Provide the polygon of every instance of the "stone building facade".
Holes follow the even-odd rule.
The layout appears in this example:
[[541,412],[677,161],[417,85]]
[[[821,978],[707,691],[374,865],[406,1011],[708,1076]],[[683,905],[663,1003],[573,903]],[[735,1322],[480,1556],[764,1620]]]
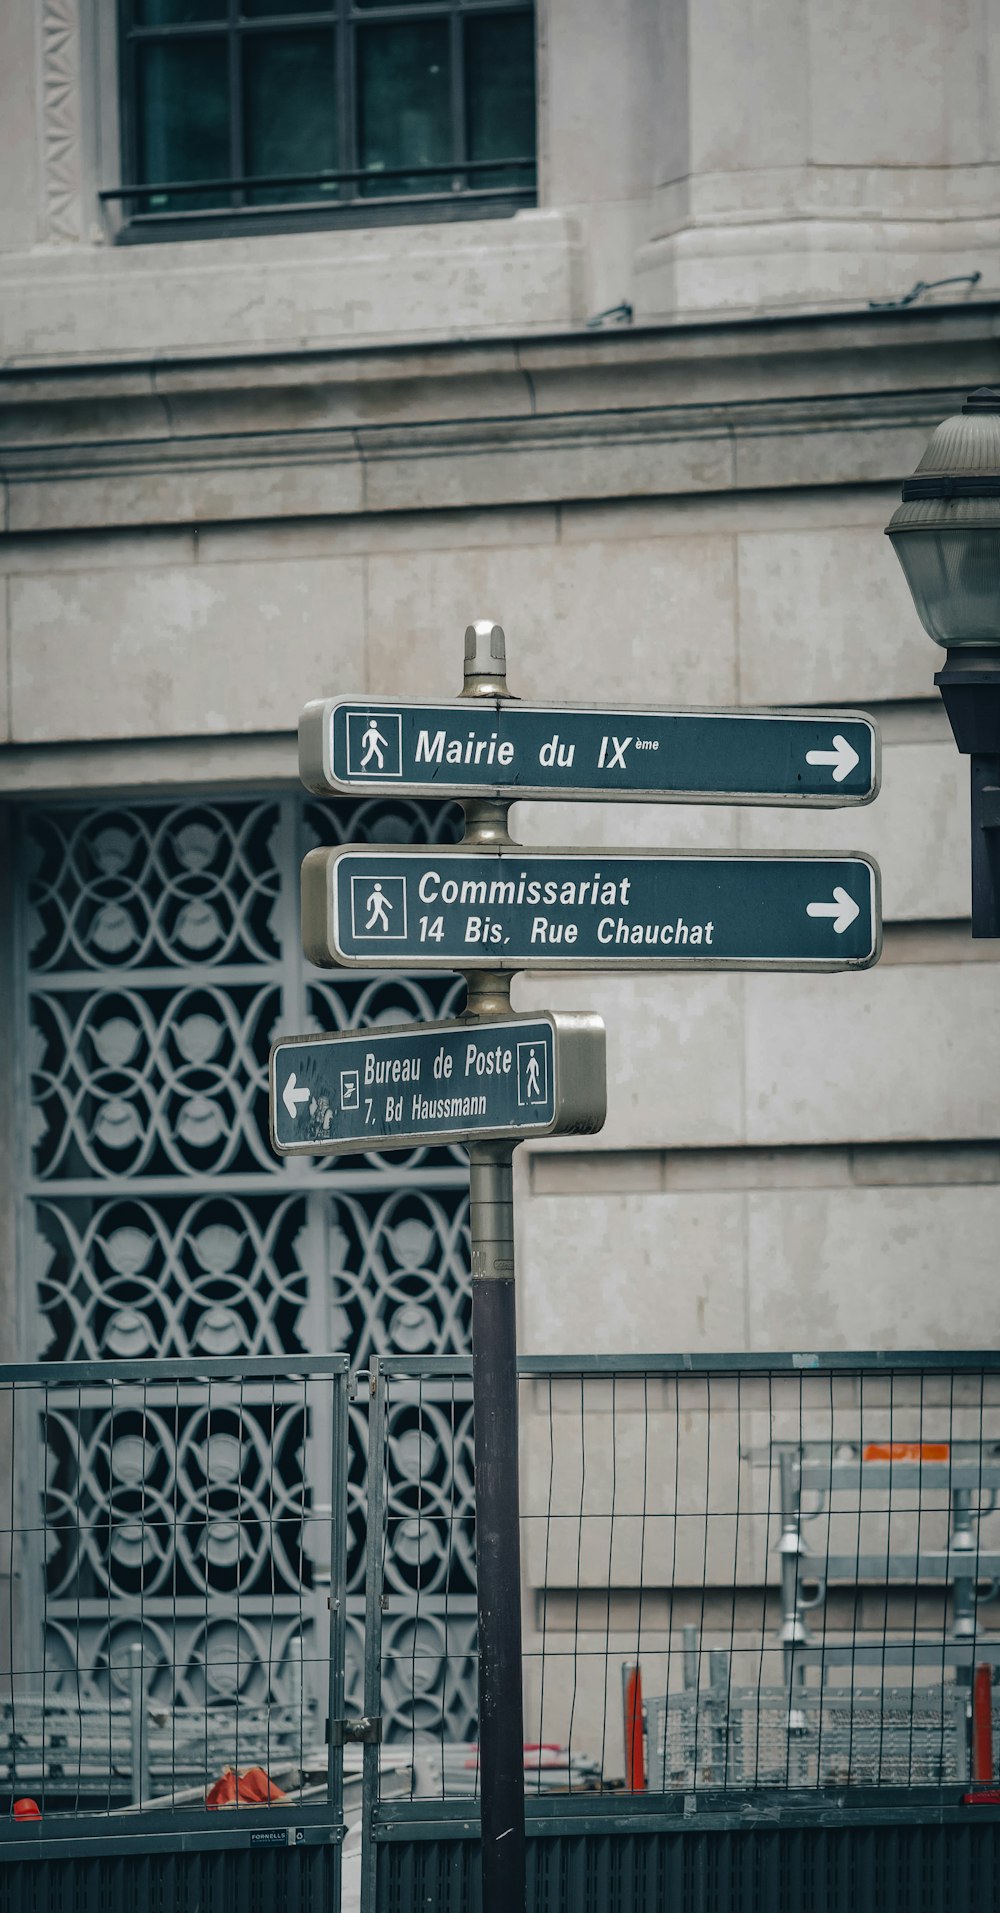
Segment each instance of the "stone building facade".
[[[263,1065],[273,1030],[454,1011],[455,981],[353,983],[307,973],[296,944],[296,870],[305,847],[326,837],[414,841],[454,832],[455,817],[402,804],[321,810],[297,786],[294,726],[306,699],[348,690],[446,697],[458,690],[464,624],[491,615],[506,626],[511,689],[539,700],[863,706],[883,726],[883,793],[872,810],[828,813],[678,807],[521,805],[512,826],[530,844],[865,848],[882,863],[886,925],[883,962],[866,975],[521,979],[515,1004],[600,1010],[608,1026],[610,1113],[602,1136],[519,1151],[520,1340],[532,1352],[973,1346],[996,1325],[1000,980],[994,948],[969,939],[967,781],[932,683],[935,662],[882,531],[932,428],[973,386],[1000,380],[1000,25],[983,0],[891,0],[880,9],[826,0],[539,0],[535,10],[537,171],[518,201],[366,220],[363,202],[333,220],[312,208],[151,226],[152,195],[126,197],[123,53],[111,0],[9,0],[0,11],[0,477],[6,535],[0,554],[0,784],[4,801],[3,1344],[8,1357],[256,1351],[465,1347],[465,1171],[458,1151],[351,1169],[274,1163],[266,1147]],[[958,280],[904,303],[916,281]]]

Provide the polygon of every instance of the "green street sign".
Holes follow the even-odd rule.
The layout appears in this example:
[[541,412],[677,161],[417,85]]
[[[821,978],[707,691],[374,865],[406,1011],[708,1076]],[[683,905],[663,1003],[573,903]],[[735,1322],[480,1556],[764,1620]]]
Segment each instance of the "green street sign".
[[605,1028],[599,1017],[587,1014],[547,1013],[477,1021],[411,1025],[321,1036],[279,1038],[270,1054],[270,1122],[272,1146],[278,1154],[347,1154],[446,1143],[468,1143],[560,1134],[591,1135],[602,1127],[606,1112]]
[[879,788],[880,744],[874,720],[852,712],[598,709],[527,705],[497,698],[463,699],[437,704],[343,697],[308,704],[300,721],[299,746],[301,780],[316,792],[495,797],[788,804],[831,807],[871,802]]
[[879,871],[872,860],[861,855],[719,853],[535,851],[519,848],[473,849],[461,845],[431,849],[348,848],[312,850],[302,865],[302,923],[304,952],[317,965],[407,969],[516,970],[752,969],[835,970],[869,967],[880,952]]

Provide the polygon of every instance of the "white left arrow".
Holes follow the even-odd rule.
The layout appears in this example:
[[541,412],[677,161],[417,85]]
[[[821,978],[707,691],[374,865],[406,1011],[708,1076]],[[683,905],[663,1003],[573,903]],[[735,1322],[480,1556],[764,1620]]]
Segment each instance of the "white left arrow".
[[859,755],[843,735],[835,734],[832,741],[833,747],[831,751],[813,750],[806,753],[806,760],[808,764],[817,766],[828,765],[833,767],[833,781],[840,783],[845,779],[860,761]]
[[807,905],[807,914],[813,918],[829,918],[834,920],[832,926],[835,934],[840,935],[853,923],[860,913],[860,907],[841,886],[834,886],[833,902],[812,902]]
[[293,1072],[289,1077],[282,1093],[282,1099],[289,1116],[294,1122],[297,1118],[298,1104],[309,1102],[311,1093],[309,1089],[304,1087],[296,1088],[296,1077]]

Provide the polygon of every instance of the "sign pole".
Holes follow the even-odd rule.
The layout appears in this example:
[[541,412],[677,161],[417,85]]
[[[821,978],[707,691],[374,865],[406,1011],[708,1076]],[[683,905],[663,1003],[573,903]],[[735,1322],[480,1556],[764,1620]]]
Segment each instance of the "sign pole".
[[853,712],[600,709],[523,705],[507,691],[504,632],[489,620],[467,627],[463,692],[449,704],[344,697],[310,702],[299,721],[300,773],[317,792],[455,796],[464,804],[466,831],[460,845],[317,847],[302,865],[302,931],[305,954],[319,966],[460,971],[467,980],[467,1008],[458,1023],[278,1041],[270,1066],[272,1136],[278,1154],[412,1146],[434,1135],[466,1144],[471,1165],[472,1311],[479,1693],[482,1913],[526,1913],[516,1311],[513,1224],[513,1148],[525,1135],[596,1133],[607,1110],[604,1032],[600,1018],[564,1012],[517,1018],[510,1009],[510,978],[520,970],[848,970],[877,962],[881,945],[878,867],[859,853],[532,850],[511,842],[508,809],[519,798],[836,805],[869,803],[879,789],[879,738],[873,719]]
[[[475,1460],[482,1913],[523,1913],[526,1891],[524,1802],[522,1656],[515,1280],[513,1224],[513,1147],[508,1143],[470,1144],[473,1391]],[[467,629],[464,697],[507,696],[504,632],[500,627],[483,620]],[[468,1022],[510,1012],[510,976],[497,972],[468,972]],[[477,799],[466,804],[466,842],[480,846],[508,843],[506,803]]]
[[472,1328],[475,1453],[482,1899],[484,1913],[519,1913],[525,1903],[525,1858],[521,1609],[518,1462],[518,1421],[512,1179],[512,1147],[502,1144],[471,1145]]

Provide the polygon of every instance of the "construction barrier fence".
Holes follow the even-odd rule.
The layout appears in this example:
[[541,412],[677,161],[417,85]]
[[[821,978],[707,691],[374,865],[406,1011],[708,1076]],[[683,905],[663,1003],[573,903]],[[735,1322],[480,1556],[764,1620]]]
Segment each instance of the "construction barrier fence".
[[[381,1357],[352,1379],[346,1355],[317,1358],[73,1363],[0,1368],[0,1857],[28,1865],[0,1871],[0,1907],[16,1913],[38,1866],[54,1906],[77,1870],[81,1907],[126,1905],[100,1887],[100,1869],[174,1866],[177,1905],[218,1867],[244,1913],[267,1878],[266,1909],[475,1906],[477,1820],[475,1494],[469,1359]],[[840,1878],[834,1835],[944,1841],[952,1866],[991,1868],[1000,1724],[993,1677],[1000,1655],[1000,1357],[954,1354],[523,1358],[520,1365],[525,1761],[533,1908],[649,1906],[673,1867],[679,1906],[741,1905],[767,1871],[768,1829],[801,1833],[796,1864]],[[348,1615],[347,1557],[364,1559],[364,1624]],[[367,1496],[349,1494],[348,1445],[368,1441]],[[717,1865],[730,1868],[731,1897],[698,1901]]]

